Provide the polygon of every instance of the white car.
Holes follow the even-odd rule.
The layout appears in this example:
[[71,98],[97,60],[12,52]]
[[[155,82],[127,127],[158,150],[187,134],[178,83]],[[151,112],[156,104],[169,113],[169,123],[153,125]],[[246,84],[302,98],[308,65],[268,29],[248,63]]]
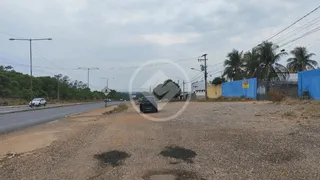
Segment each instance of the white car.
[[29,106],[31,107],[36,106],[46,106],[46,100],[43,98],[37,98],[33,99],[33,100],[29,102]]

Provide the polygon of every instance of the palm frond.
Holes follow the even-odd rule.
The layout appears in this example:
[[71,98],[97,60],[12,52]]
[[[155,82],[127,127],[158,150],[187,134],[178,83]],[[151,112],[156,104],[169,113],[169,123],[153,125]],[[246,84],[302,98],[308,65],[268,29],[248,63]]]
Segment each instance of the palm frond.
[[308,59],[312,57],[312,56],[316,56],[316,54],[315,53],[311,53],[307,55],[306,54],[305,58]]
[[314,65],[312,66],[317,66],[318,64],[318,62],[314,60],[308,60],[308,63]]

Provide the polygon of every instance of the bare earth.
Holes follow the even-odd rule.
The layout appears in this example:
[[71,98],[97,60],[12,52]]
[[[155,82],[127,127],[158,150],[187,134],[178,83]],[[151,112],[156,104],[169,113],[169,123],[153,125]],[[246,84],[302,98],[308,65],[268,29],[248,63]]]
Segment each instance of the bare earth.
[[[163,179],[170,180],[176,179],[180,180],[243,179],[320,179],[320,120],[314,117],[302,117],[298,106],[255,102],[197,103],[193,101],[181,115],[170,121],[156,122],[145,119],[131,107],[126,112],[110,115],[101,115],[107,109],[99,109],[65,118],[54,122],[0,136],[0,180],[35,179],[56,179],[97,180],[101,179],[114,180],[122,179],[127,180],[159,180]],[[170,103],[161,111],[157,114],[147,114],[157,117],[166,117],[175,113],[180,109],[183,103]]]

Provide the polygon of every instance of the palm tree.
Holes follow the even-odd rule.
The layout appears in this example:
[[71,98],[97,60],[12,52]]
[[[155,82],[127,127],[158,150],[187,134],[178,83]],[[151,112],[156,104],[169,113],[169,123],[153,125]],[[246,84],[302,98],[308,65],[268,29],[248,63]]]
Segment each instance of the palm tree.
[[296,47],[295,49],[290,52],[293,56],[293,57],[288,59],[287,62],[288,62],[287,67],[290,71],[294,72],[303,71],[309,69],[316,69],[314,68],[318,65],[317,61],[309,59],[313,56],[315,56],[315,54],[313,53],[308,54],[306,47]]
[[259,66],[261,69],[259,74],[261,74],[260,78],[262,79],[266,79],[269,81],[272,79],[285,79],[288,77],[289,73],[288,69],[284,66],[278,63],[283,56],[287,55],[287,53],[283,51],[279,52],[281,53],[276,53],[276,51],[279,47],[271,42],[265,41],[256,47],[259,54],[259,58],[260,64]]
[[243,61],[243,54],[242,50],[240,53],[239,51],[234,49],[232,52],[228,53],[227,58],[224,63],[225,69],[223,75],[227,77],[227,79],[231,80],[231,81],[235,80],[239,80],[243,78],[243,70],[244,66]]
[[257,77],[258,73],[257,72],[259,69],[260,65],[259,56],[260,56],[258,52],[257,48],[253,48],[252,50],[245,53],[243,58],[245,66],[246,66],[245,71],[246,71],[246,75],[248,78]]

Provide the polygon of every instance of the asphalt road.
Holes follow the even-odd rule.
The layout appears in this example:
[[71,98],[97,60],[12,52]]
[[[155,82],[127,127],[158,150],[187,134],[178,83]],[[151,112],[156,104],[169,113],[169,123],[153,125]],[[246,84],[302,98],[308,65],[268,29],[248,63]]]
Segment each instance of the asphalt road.
[[[27,105],[21,105],[23,106],[8,107],[0,107],[0,113],[13,112],[17,111],[21,111],[30,109],[31,108]],[[46,107],[50,107],[59,106],[62,104],[47,104]],[[38,107],[33,107],[36,108]],[[43,107],[42,105],[41,107]]]
[[[103,102],[101,103],[95,103],[78,105],[62,107],[45,109],[41,110],[29,111],[12,113],[10,114],[0,114],[0,134],[5,133],[24,128],[39,124],[45,123],[64,117],[72,114],[79,113],[95,109],[104,107],[104,103]],[[108,102],[108,105],[117,105],[123,103],[121,102]]]

